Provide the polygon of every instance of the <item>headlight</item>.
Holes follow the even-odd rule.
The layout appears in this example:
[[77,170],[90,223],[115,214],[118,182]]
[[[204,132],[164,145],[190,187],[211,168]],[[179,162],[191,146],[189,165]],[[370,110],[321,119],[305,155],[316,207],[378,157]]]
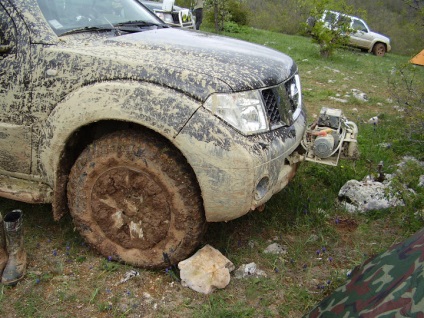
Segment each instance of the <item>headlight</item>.
[[215,115],[219,117],[244,134],[249,135],[257,133],[264,132],[269,130],[266,114],[261,95],[259,91],[248,91],[248,92],[221,94],[213,94],[205,102],[204,107],[209,110]]
[[[295,111],[298,110],[299,112],[302,104],[302,100],[301,87],[300,78],[298,74],[297,73],[294,77],[294,83],[290,83],[290,90],[289,97],[292,101],[293,105],[293,110]],[[293,116],[296,117],[298,116]]]

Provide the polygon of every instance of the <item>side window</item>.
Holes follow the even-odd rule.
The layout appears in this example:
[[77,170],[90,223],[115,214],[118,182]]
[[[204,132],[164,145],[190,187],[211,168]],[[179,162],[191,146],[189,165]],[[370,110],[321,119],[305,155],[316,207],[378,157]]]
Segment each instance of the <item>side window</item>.
[[362,21],[355,19],[354,18],[352,28],[356,31],[360,31],[367,32],[367,29]]
[[0,54],[9,53],[13,50],[16,44],[16,30],[15,25],[3,6],[0,3]]
[[327,12],[325,16],[325,20],[324,21],[331,25],[333,25],[335,23],[337,19],[337,15],[331,12]]
[[342,14],[339,18],[338,23],[339,25],[350,26],[351,22],[351,18],[347,16],[343,15]]

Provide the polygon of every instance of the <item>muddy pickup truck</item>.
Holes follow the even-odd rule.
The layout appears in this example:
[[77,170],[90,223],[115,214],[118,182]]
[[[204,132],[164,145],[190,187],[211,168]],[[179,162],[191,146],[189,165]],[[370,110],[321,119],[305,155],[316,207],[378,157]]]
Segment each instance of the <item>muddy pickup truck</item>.
[[297,66],[290,57],[269,48],[201,32],[170,28],[136,0],[1,0],[0,9],[0,196],[29,203],[51,203],[54,217],[58,219],[69,211],[80,234],[102,254],[115,260],[147,268],[160,267],[183,260],[199,245],[207,223],[232,220],[262,206],[292,179],[300,162],[306,160],[336,165],[340,155],[353,155],[357,130],[338,110],[324,109],[315,123],[307,127]]

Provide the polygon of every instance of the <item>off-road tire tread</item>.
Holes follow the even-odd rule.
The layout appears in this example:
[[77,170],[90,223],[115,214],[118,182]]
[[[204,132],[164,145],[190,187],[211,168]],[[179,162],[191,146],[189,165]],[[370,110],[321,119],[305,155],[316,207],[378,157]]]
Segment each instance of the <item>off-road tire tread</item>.
[[[184,224],[177,224],[178,228],[184,228],[185,236],[177,249],[168,255],[170,262],[174,264],[188,257],[198,245],[206,229],[206,224],[200,190],[193,171],[182,154],[167,140],[150,132],[139,133],[131,130],[125,130],[112,133],[96,140],[83,151],[76,161],[70,172],[67,189],[68,205],[76,227],[89,244],[97,249],[102,240],[109,240],[100,233],[96,233],[96,242],[90,234],[93,229],[89,224],[92,220],[89,211],[86,207],[89,193],[84,190],[84,180],[89,166],[94,164],[97,159],[107,154],[114,153],[119,157],[124,156],[133,161],[142,160],[145,165],[150,161],[167,160],[165,171],[169,177],[178,182],[178,194],[184,202]],[[131,259],[124,255],[113,255],[114,251],[98,250],[106,257],[112,255],[116,260],[145,268],[162,268],[170,265],[164,258],[161,250],[148,259]],[[139,156],[140,151],[144,156]]]

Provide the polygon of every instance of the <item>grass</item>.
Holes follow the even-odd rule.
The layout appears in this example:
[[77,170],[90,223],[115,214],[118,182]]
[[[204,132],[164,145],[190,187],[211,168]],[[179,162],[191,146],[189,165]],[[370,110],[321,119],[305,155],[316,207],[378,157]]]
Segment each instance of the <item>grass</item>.
[[[406,202],[406,206],[364,214],[349,214],[336,204],[338,190],[346,181],[377,173],[377,166],[382,160],[385,173],[394,173],[402,157],[409,155],[423,161],[422,134],[410,130],[410,119],[393,106],[401,105],[393,97],[393,87],[388,84],[398,75],[396,71],[408,63],[408,57],[389,54],[382,58],[348,49],[337,51],[334,57],[324,60],[319,57],[318,48],[307,38],[245,28],[241,33],[227,35],[269,46],[288,54],[297,62],[301,74],[304,96],[310,121],[323,106],[343,109],[346,115],[359,125],[360,158],[356,161],[342,160],[337,168],[307,163],[301,166],[295,179],[286,189],[273,197],[263,212],[254,212],[234,221],[210,225],[203,242],[217,248],[237,266],[252,262],[267,273],[267,278],[249,279],[233,279],[227,288],[206,296],[182,287],[170,273],[137,269],[141,274],[125,283],[119,283],[131,266],[111,262],[88,247],[74,229],[69,215],[58,222],[53,222],[50,206],[36,206],[0,199],[0,207],[3,212],[13,208],[22,208],[25,214],[25,243],[29,259],[27,276],[14,288],[0,286],[0,317],[134,317],[150,315],[156,317],[300,317],[346,280],[348,271],[368,258],[382,251],[423,227],[424,189],[418,187],[418,177],[424,173],[423,167],[412,164],[393,182]],[[368,94],[369,101],[364,104],[348,97],[348,103],[341,103],[329,98],[338,96],[342,98],[354,87]],[[263,251],[272,241],[287,246],[287,255],[265,255]],[[424,68],[412,68],[414,85],[424,88]],[[378,125],[367,124],[368,119],[378,114],[380,120]],[[402,184],[407,184],[415,190],[415,196],[404,190]]]

